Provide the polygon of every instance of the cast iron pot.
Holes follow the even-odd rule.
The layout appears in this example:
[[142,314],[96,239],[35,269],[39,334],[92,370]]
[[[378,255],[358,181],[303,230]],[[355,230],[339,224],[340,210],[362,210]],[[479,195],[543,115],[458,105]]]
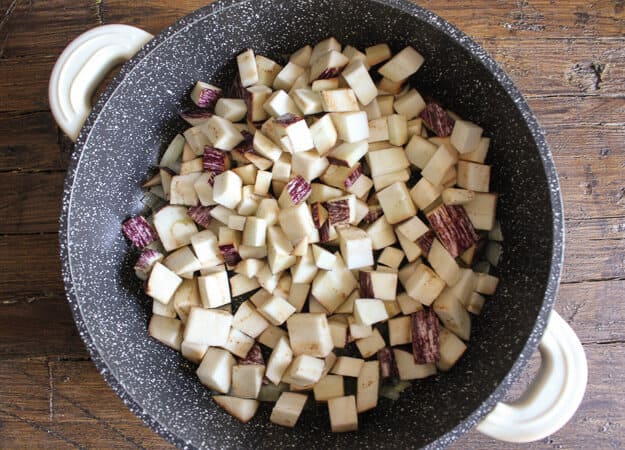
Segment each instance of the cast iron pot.
[[[478,429],[496,438],[522,442],[543,437],[558,429],[570,418],[582,399],[586,380],[586,362],[575,334],[552,309],[557,291],[563,256],[563,215],[557,175],[545,139],[528,106],[505,73],[476,43],[444,20],[411,3],[398,0],[222,1],[209,5],[184,18],[155,37],[133,27],[114,25],[93,29],[69,45],[57,63],[50,80],[50,102],[55,118],[76,143],[65,186],[60,234],[65,288],[80,334],[103,377],[130,408],[152,428],[180,447],[245,448],[301,447],[316,448],[403,448],[444,446],[482,420]],[[396,51],[410,44],[425,56],[426,62],[410,81],[422,92],[437,98],[457,113],[481,125],[491,138],[492,190],[499,192],[498,213],[505,239],[503,259],[496,272],[501,280],[497,293],[485,306],[482,315],[474,319],[468,351],[452,371],[416,383],[395,402],[382,400],[378,408],[360,416],[358,433],[331,434],[325,405],[307,408],[294,431],[269,424],[270,406],[264,405],[250,424],[242,425],[211,402],[211,392],[198,382],[193,364],[146,335],[151,306],[132,270],[134,256],[119,230],[121,221],[144,210],[140,183],[172,137],[186,127],[177,114],[196,79],[226,86],[235,72],[234,56],[249,47],[276,60],[304,45],[331,36],[362,49],[386,41]],[[547,329],[541,345],[543,365],[536,382],[519,403],[494,407],[532,354]],[[90,112],[89,94],[113,65],[130,58]]]

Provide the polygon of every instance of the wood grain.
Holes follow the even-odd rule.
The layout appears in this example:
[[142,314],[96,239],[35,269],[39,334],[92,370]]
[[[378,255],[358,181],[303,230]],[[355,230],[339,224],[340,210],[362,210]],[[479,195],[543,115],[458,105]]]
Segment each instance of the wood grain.
[[0,191],[5,193],[0,199],[0,216],[5,217],[0,224],[0,234],[20,233],[53,232],[58,231],[58,220],[61,205],[59,200],[62,195],[65,172],[9,172],[0,176]]
[[[60,273],[57,230],[61,191],[71,145],[54,124],[47,102],[47,83],[51,68],[64,46],[81,32],[103,23],[123,23],[139,26],[154,34],[209,1],[119,0],[0,0],[0,211],[0,448],[172,448],[133,416],[103,381],[85,352],[64,296]],[[450,20],[486,48],[510,75],[529,102],[545,130],[559,173],[566,213],[567,239],[563,280],[556,308],[577,332],[589,357],[589,389],[579,411],[562,430],[542,441],[523,446],[503,444],[473,432],[458,441],[453,448],[507,449],[588,448],[620,448],[624,446],[625,402],[620,394],[625,387],[625,304],[622,300],[625,287],[625,38],[625,2],[621,0],[574,0],[563,2],[548,0],[465,0],[456,3],[443,0],[419,0],[419,4]],[[507,398],[513,399],[521,393],[536,372],[540,358],[536,355]]]

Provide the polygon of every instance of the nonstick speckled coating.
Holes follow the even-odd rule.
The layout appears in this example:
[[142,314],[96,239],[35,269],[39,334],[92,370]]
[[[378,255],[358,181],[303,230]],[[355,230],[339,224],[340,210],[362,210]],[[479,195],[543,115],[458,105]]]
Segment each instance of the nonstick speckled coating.
[[[224,0],[194,12],[160,34],[122,68],[90,114],[76,145],[65,186],[60,235],[65,286],[77,327],[99,371],[128,407],[159,433],[180,447],[241,448],[305,447],[310,448],[407,448],[420,446],[443,447],[476,424],[499,400],[532,354],[544,330],[556,295],[563,255],[563,215],[557,175],[543,134],[528,106],[506,75],[476,43],[439,17],[415,5],[399,0],[230,1]],[[475,320],[468,352],[451,372],[415,383],[397,402],[382,400],[379,408],[361,415],[358,433],[330,434],[326,407],[310,405],[293,431],[269,424],[270,405],[263,405],[252,422],[244,426],[212,404],[210,392],[197,381],[193,365],[147,336],[150,303],[131,271],[133,256],[120,231],[120,223],[128,216],[142,211],[140,183],[172,137],[185,126],[176,114],[196,79],[222,84],[234,74],[234,55],[251,46],[258,53],[276,58],[331,35],[359,48],[386,41],[396,50],[410,44],[425,56],[427,62],[411,80],[422,93],[434,96],[461,115],[480,124],[492,139],[489,161],[493,164],[492,189],[500,193],[498,213],[506,241],[503,261],[498,271],[501,281],[496,295],[486,303],[482,315]]]

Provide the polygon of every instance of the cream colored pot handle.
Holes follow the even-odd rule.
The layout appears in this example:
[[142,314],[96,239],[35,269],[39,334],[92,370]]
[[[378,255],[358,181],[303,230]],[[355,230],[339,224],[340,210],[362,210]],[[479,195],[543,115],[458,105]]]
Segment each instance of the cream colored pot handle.
[[588,371],[586,357],[582,346],[576,334],[557,312],[552,311],[547,328],[539,345],[542,361],[538,374],[522,397],[511,403],[499,403],[492,411],[477,427],[480,432],[493,438],[507,442],[524,443],[542,439],[556,432],[570,420],[580,405],[586,388]]
[[67,46],[58,59],[53,69],[49,83],[49,101],[52,113],[58,125],[75,142],[83,124],[92,109],[91,97],[104,78],[116,65],[129,59],[137,53],[153,36],[138,28],[126,25],[113,24],[96,27],[79,36]]

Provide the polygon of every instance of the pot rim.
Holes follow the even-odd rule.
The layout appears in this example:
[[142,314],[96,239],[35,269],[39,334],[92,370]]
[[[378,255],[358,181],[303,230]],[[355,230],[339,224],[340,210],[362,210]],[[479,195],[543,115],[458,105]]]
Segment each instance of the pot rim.
[[[494,408],[520,374],[537,347],[546,327],[557,296],[564,253],[564,228],[563,205],[556,168],[542,129],[526,101],[505,72],[494,60],[489,53],[458,28],[432,12],[407,0],[370,0],[391,7],[432,25],[466,50],[484,66],[495,78],[515,104],[528,127],[540,155],[549,186],[552,215],[552,232],[553,238],[550,271],[542,305],[538,313],[534,327],[520,354],[507,374],[483,403],[466,418],[452,429],[428,444],[425,448],[430,449],[445,447],[470,430]],[[129,409],[152,429],[179,448],[195,448],[191,444],[172,432],[150,415],[125,389],[109,368],[92,338],[80,307],[80,303],[75,291],[69,252],[69,215],[74,181],[84,148],[103,108],[124,80],[145,58],[173,36],[184,31],[186,27],[213,15],[255,0],[218,0],[180,19],[162,31],[146,44],[137,54],[124,64],[97,101],[82,128],[73,150],[65,179],[59,230],[60,252],[63,280],[67,297],[76,326],[92,360],[103,378]]]

